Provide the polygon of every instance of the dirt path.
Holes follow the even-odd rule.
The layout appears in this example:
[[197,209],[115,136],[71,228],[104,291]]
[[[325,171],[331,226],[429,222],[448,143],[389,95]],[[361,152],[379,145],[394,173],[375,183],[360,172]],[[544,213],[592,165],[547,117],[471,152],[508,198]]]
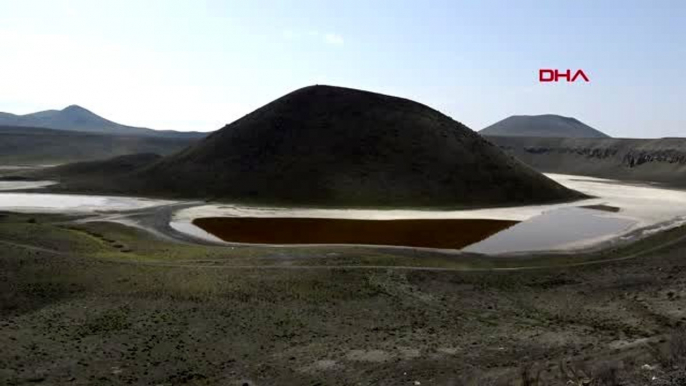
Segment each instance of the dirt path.
[[191,201],[189,202],[182,202],[140,209],[123,213],[105,214],[94,216],[79,220],[78,223],[97,222],[99,221],[116,223],[143,230],[161,240],[187,244],[212,245],[226,245],[221,243],[214,243],[210,241],[197,238],[175,230],[170,225],[174,213],[177,211],[206,203],[202,201]]
[[56,254],[63,255],[68,255],[69,253],[54,250],[46,248],[39,247],[27,244],[12,242],[13,241],[0,240],[0,244],[2,244],[26,249],[31,250]]
[[682,243],[686,241],[686,234],[677,238],[646,249],[623,256],[598,260],[556,265],[544,265],[513,267],[469,268],[430,267],[414,266],[352,265],[231,265],[211,264],[220,262],[223,260],[206,260],[206,264],[198,264],[198,261],[183,263],[153,262],[105,260],[110,263],[140,265],[173,268],[231,269],[260,270],[272,270],[276,269],[291,270],[385,270],[412,271],[463,272],[495,272],[536,270],[552,268],[566,268],[593,265],[633,259],[648,254]]

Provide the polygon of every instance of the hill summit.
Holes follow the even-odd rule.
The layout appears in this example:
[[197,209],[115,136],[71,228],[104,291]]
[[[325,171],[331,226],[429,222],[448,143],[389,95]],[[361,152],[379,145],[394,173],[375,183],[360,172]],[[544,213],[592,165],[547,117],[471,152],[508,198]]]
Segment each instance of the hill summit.
[[112,177],[112,185],[136,193],[167,196],[212,198],[231,201],[289,205],[358,207],[363,206],[462,207],[548,202],[580,198],[581,194],[567,189],[510,157],[464,125],[424,105],[405,99],[352,89],[327,86],[310,86],[292,92],[235,121],[181,152],[161,159],[118,178]]
[[512,116],[487,127],[480,131],[481,135],[494,136],[516,136],[539,137],[580,138],[610,138],[607,134],[601,132],[587,125],[572,117],[564,117],[559,115],[547,114],[545,115],[536,115],[532,116],[524,115]]

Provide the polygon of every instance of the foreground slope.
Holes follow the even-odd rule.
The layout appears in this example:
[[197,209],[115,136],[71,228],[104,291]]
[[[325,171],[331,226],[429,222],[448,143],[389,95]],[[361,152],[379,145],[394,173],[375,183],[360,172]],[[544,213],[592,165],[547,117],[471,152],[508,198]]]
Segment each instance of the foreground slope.
[[[455,207],[533,203],[575,199],[582,195],[567,189],[511,158],[465,126],[428,107],[409,100],[351,89],[325,86],[312,86],[295,91],[238,120],[183,151],[111,180],[105,189],[161,196],[198,197],[257,203],[332,206],[451,206]],[[71,189],[93,188],[81,177],[76,185],[67,175],[62,178]]]
[[[682,228],[652,235],[634,245],[593,253],[499,258],[449,255],[426,251],[371,250],[363,248],[232,247],[192,245],[166,240],[136,228],[105,222],[72,223],[67,216],[0,213],[0,358],[1,385],[412,385],[531,385],[533,375],[541,374],[539,385],[682,385],[686,368],[686,332],[683,319],[686,315],[686,258],[686,229]],[[622,259],[633,253],[634,259],[574,267],[561,265],[599,259]],[[543,265],[551,268],[498,271],[489,268]]]
[[193,138],[164,138],[148,136],[128,135],[110,135],[48,129],[11,126],[0,126],[0,164],[53,164],[101,159],[136,153],[154,153],[165,155],[182,150],[197,140]]
[[488,139],[523,162],[542,172],[586,175],[604,178],[658,182],[680,187],[686,186],[686,138],[638,139],[592,138],[568,138],[494,137]]
[[138,127],[123,125],[104,118],[82,107],[76,105],[72,105],[60,110],[49,110],[23,115],[18,115],[6,113],[0,113],[0,125],[31,128],[37,127],[61,130],[76,131],[94,133],[102,133],[114,135],[137,135],[186,138],[200,138],[205,136],[205,133],[193,132],[161,131]]
[[525,116],[527,115],[515,116],[511,116],[488,127],[480,131],[480,134],[488,136],[520,136],[543,137],[576,138],[609,138],[609,136],[585,124],[574,118],[548,114],[547,115]]

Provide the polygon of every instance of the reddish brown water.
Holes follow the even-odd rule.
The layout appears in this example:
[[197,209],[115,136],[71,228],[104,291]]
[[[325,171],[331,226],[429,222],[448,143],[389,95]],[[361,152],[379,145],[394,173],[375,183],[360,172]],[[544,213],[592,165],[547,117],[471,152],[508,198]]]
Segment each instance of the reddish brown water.
[[447,219],[429,220],[372,220],[305,218],[268,218],[246,217],[213,217],[195,219],[192,223],[207,232],[228,242],[263,244],[360,244],[455,249],[459,249],[487,238],[516,224],[516,221]]

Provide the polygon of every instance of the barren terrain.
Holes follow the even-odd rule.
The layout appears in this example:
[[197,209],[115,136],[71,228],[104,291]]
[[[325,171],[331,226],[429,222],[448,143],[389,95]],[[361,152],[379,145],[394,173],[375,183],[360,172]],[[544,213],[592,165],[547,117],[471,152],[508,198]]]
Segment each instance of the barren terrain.
[[98,222],[76,225],[63,215],[24,215],[5,213],[0,220],[0,384],[85,385],[89,384],[222,385],[321,384],[456,385],[521,384],[523,368],[531,378],[539,372],[545,384],[561,385],[578,376],[599,382],[615,370],[627,385],[642,384],[645,378],[668,379],[668,356],[654,354],[669,347],[686,317],[683,274],[686,228],[677,228],[615,250],[576,255],[526,256],[518,259],[348,247],[287,248],[206,246],[158,239],[146,232],[116,224]]

